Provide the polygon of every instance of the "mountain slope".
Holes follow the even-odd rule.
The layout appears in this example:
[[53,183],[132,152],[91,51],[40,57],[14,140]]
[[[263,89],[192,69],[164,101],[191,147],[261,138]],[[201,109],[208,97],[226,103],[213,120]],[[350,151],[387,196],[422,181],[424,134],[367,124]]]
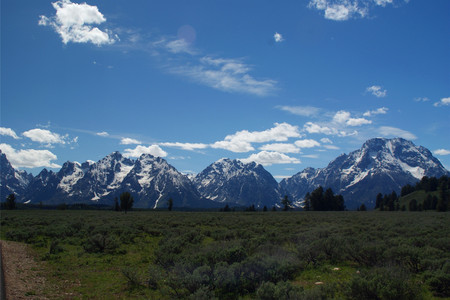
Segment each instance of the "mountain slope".
[[9,161],[4,153],[0,149],[0,197],[1,201],[5,201],[6,197],[13,192],[17,196],[22,196],[25,192],[26,188],[33,178],[33,176],[24,171],[19,171],[13,168]]
[[379,193],[389,193],[393,191],[399,192],[403,185],[415,183],[424,176],[432,176],[439,177],[443,175],[448,175],[448,172],[437,159],[433,157],[430,151],[420,146],[416,146],[411,142],[400,138],[390,139],[376,138],[367,141],[359,150],[354,151],[347,155],[343,154],[330,163],[326,168],[320,169],[308,168],[281,182],[280,186],[284,189],[297,201],[303,199],[304,195],[320,186],[332,188],[334,192],[344,196],[347,208],[353,209],[364,203],[370,207],[374,206],[375,197]]
[[202,196],[211,200],[222,203],[230,203],[244,206],[248,206],[253,204],[258,207],[268,206],[272,206],[279,202],[282,196],[278,184],[271,174],[264,169],[261,164],[251,163],[245,164],[238,160],[222,159],[209,166],[195,177],[193,181]]

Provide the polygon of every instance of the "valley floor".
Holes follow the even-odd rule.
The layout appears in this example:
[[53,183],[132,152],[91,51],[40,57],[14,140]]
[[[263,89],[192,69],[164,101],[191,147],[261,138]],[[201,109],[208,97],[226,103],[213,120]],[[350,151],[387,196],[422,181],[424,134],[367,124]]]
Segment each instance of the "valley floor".
[[11,299],[175,299],[405,299],[450,298],[450,213],[422,212],[197,212],[133,211],[126,213],[106,211],[17,210],[13,211],[1,211],[1,236],[7,289]]

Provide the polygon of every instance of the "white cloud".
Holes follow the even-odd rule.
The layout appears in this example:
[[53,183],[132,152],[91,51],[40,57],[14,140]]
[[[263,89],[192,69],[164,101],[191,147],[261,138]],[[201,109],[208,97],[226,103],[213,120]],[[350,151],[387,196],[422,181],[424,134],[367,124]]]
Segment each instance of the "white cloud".
[[323,145],[323,147],[329,150],[336,150],[340,149],[340,148],[334,145]]
[[7,156],[7,158],[13,167],[17,168],[21,167],[32,168],[38,167],[61,168],[61,166],[55,163],[50,162],[56,160],[57,156],[51,152],[47,150],[37,150],[31,149],[21,150],[17,150],[7,144],[2,143],[0,146],[1,151]]
[[351,116],[350,112],[344,111],[338,111],[333,118],[333,121],[340,124],[344,124],[348,126],[359,126],[372,123],[372,121],[362,118],[351,118]]
[[431,100],[427,97],[418,97],[414,99],[416,102],[427,102]]
[[320,145],[320,143],[314,140],[310,139],[305,139],[303,140],[299,140],[295,142],[295,144],[297,147],[304,148],[308,148],[319,147]]
[[216,148],[225,149],[234,152],[244,152],[253,151],[254,149],[250,143],[262,143],[274,141],[278,142],[282,142],[286,141],[290,138],[300,137],[301,135],[297,126],[294,126],[287,123],[275,123],[273,128],[268,129],[263,131],[255,131],[251,132],[247,130],[239,131],[231,135],[227,135],[223,141],[218,141],[211,145],[212,148]]
[[385,4],[389,4],[387,3],[392,4],[393,2],[393,0],[374,0],[377,6],[378,5],[384,7],[387,5]]
[[439,150],[435,150],[434,153],[436,155],[440,155],[444,156],[446,155],[450,155],[450,150],[444,149],[437,149]]
[[371,115],[386,114],[388,110],[388,108],[384,107],[380,108],[379,108],[375,110],[365,112],[363,115],[363,116],[368,117],[373,116]]
[[51,3],[56,11],[56,15],[51,17],[40,16],[39,25],[52,27],[61,37],[64,44],[71,42],[78,43],[92,43],[98,46],[105,44],[111,44],[115,42],[118,37],[113,35],[108,31],[103,31],[91,25],[104,23],[106,19],[96,6],[92,6],[85,3],[80,4],[71,2],[70,0],[61,0]]
[[434,103],[435,108],[436,107],[443,106],[449,106],[450,104],[450,97],[445,97],[447,98],[443,98],[438,102]]
[[150,154],[154,156],[161,157],[165,157],[169,154],[163,150],[157,145],[152,145],[147,147],[140,145],[139,144],[136,148],[132,149],[125,149],[123,155],[126,157],[139,157],[143,154]]
[[32,140],[32,141],[50,145],[55,144],[66,144],[67,135],[63,136],[45,129],[41,129],[38,128],[30,130],[23,132],[23,136],[27,137]]
[[204,149],[208,147],[208,145],[207,144],[199,143],[189,143],[171,142],[163,142],[165,143],[161,143],[158,145],[169,147],[179,148],[185,150],[191,151],[199,149]]
[[250,67],[245,64],[241,61],[237,59],[232,59],[212,58],[207,56],[199,59],[198,63],[193,63],[177,66],[169,67],[169,72],[186,77],[199,83],[222,91],[234,93],[237,92],[251,94],[259,96],[267,96],[275,91],[277,82],[270,79],[262,80],[258,80],[249,75]]
[[383,90],[381,86],[377,86],[375,85],[367,88],[366,91],[371,93],[373,95],[379,98],[382,98],[387,96],[387,90]]
[[309,106],[277,106],[278,109],[289,112],[295,115],[303,116],[308,117],[316,115],[319,113],[320,109],[315,107]]
[[302,155],[302,157],[315,159],[319,158],[319,155],[315,154],[310,154],[308,155]]
[[349,126],[359,126],[369,124],[373,123],[372,122],[372,121],[362,118],[351,118],[345,123]]
[[365,17],[367,14],[367,7],[359,5],[358,0],[310,0],[308,7],[318,9],[316,10],[324,11],[324,17],[331,20],[338,21],[344,21],[359,15],[361,17]]
[[273,37],[275,41],[276,42],[278,43],[284,41],[284,39],[282,35],[280,33],[276,32]]
[[322,138],[320,141],[325,144],[333,144],[333,142],[328,138]]
[[299,159],[287,156],[287,155],[280,153],[276,152],[262,151],[261,152],[254,154],[250,155],[250,157],[243,159],[239,159],[243,162],[246,163],[255,162],[262,165],[267,166],[269,166],[275,164],[298,164],[302,162]]
[[266,144],[259,148],[261,150],[267,151],[271,151],[283,153],[300,153],[300,149],[294,145],[292,144],[279,143],[276,143],[272,144]]
[[130,138],[122,138],[120,144],[124,145],[137,144],[142,144],[142,142],[138,140]]
[[169,51],[169,52],[174,53],[182,53],[195,54],[195,51],[191,49],[190,44],[184,39],[176,39],[178,40],[173,40],[169,42],[168,41],[165,45]]
[[333,135],[338,134],[338,130],[334,129],[336,128],[331,128],[327,126],[323,126],[312,122],[307,122],[304,126],[304,130],[311,134],[315,134],[313,133],[320,134]]
[[20,139],[15,132],[15,131],[10,128],[0,127],[0,135],[10,136],[11,137],[15,139]]
[[104,131],[102,132],[100,132],[96,133],[96,135],[104,137],[108,137],[109,135],[109,133]]
[[418,138],[413,134],[409,132],[398,128],[386,126],[383,126],[379,128],[379,133],[383,136],[401,137],[410,140],[414,140]]
[[241,153],[246,152],[253,151],[254,149],[249,142],[248,142],[236,140],[232,141],[218,141],[211,145],[212,148],[219,149],[223,149],[237,153]]
[[[344,21],[352,18],[359,17],[363,18],[368,16],[370,7],[375,5],[384,7],[388,4],[392,4],[394,0],[310,0],[308,7],[316,9],[324,12],[324,17],[331,20],[338,21]],[[406,3],[410,0],[405,0]]]

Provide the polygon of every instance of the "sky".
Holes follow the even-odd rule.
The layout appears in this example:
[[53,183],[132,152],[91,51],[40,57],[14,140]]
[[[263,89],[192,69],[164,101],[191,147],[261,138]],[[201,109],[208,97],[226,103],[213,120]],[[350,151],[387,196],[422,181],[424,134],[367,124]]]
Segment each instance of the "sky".
[[36,174],[45,168],[57,171],[67,161],[97,161],[116,150],[134,160],[144,153],[161,156],[181,172],[194,175],[222,157],[260,163],[278,180],[291,176],[308,167],[322,168],[339,155],[359,149],[366,140],[377,137],[402,137],[427,148],[449,169],[450,165],[450,0],[292,0],[281,1],[252,0],[132,1],[118,0],[98,1],[1,0],[1,97],[0,148],[14,167]]

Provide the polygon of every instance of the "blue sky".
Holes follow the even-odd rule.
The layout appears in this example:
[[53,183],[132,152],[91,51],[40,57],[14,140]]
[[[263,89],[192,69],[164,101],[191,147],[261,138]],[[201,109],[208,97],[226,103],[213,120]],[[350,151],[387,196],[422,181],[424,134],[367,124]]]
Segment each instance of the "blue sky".
[[450,24],[448,0],[381,0],[213,1],[91,1],[83,2],[35,0],[31,1],[2,0],[1,5],[1,149],[15,167],[37,174],[43,167],[56,170],[66,161],[96,161],[116,150],[133,159],[146,152],[164,157],[181,172],[198,173],[211,163],[223,157],[259,162],[278,179],[295,174],[307,167],[324,167],[337,156],[357,149],[368,139],[376,137],[404,137],[431,150],[446,167],[450,168],[450,63],[449,50]]

